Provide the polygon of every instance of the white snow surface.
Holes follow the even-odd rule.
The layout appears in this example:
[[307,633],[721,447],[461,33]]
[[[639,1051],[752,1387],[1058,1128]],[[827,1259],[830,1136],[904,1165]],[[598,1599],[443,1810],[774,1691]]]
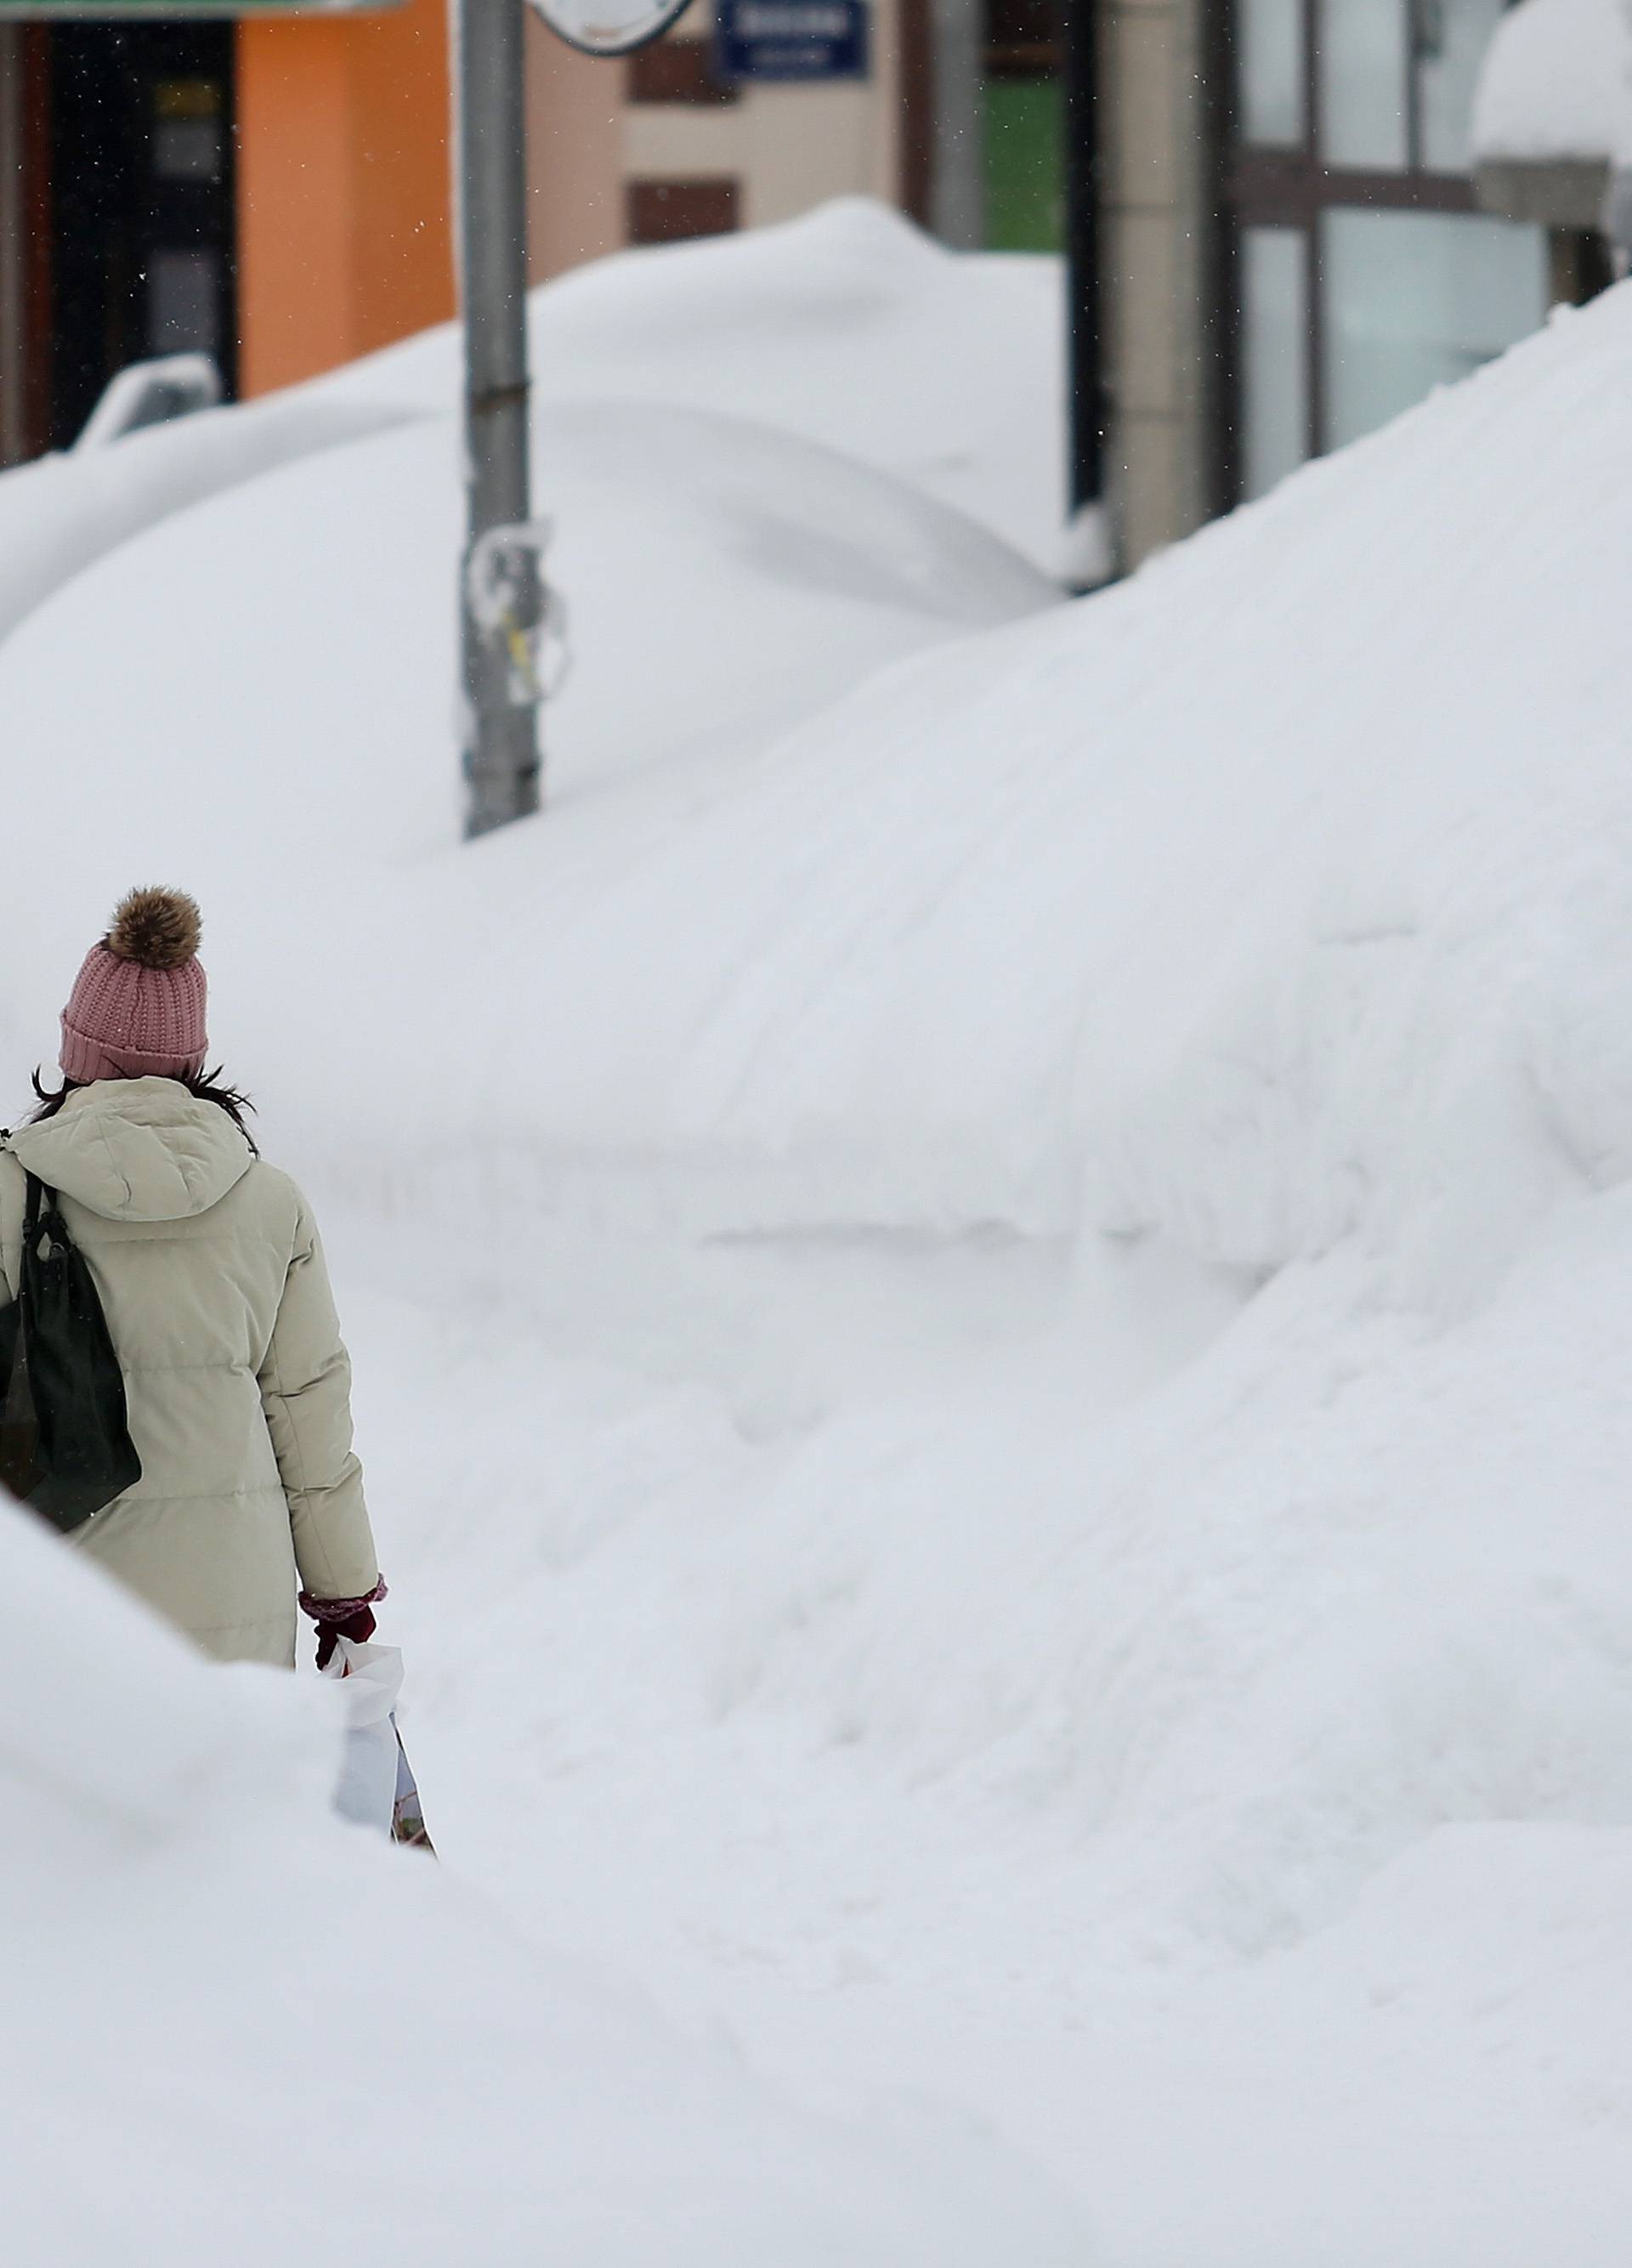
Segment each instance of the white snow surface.
[[323,400],[307,392],[228,410],[214,409],[131,434],[95,454],[55,453],[0,473],[0,639],[38,605],[118,543],[196,502],[277,466],[411,419],[417,414],[409,404]]
[[[919,2100],[935,2167],[880,2173],[925,2257],[1086,2258],[1054,2198],[1069,2191],[1115,2268],[1619,2268],[1632,2217],[1632,1551],[1626,1296],[1632,1227],[1632,786],[1625,759],[1632,294],[1622,288],[1104,596],[959,635],[952,619],[790,730],[753,725],[720,662],[679,678],[668,719],[584,694],[570,790],[544,817],[469,849],[452,841],[433,639],[406,555],[449,534],[418,431],[356,445],[313,541],[315,467],[292,468],[159,527],[76,581],[0,651],[0,765],[20,835],[75,855],[14,864],[0,993],[0,1071],[20,1094],[93,922],[125,883],[164,873],[204,894],[217,1046],[265,1101],[262,1140],[312,1185],[357,1356],[361,1437],[415,1702],[407,1727],[445,1860],[430,1881],[307,1821],[317,1770],[291,1688],[172,1668],[175,1693],[219,1694],[222,1749],[253,1766],[264,1712],[281,1761],[250,1772],[254,1835],[200,1796],[190,1835],[216,1930],[273,1911],[268,1975],[366,1976],[377,2166],[426,2162],[426,2037],[467,2080],[511,1977],[497,2096],[555,2102],[562,2043],[618,2178],[680,2065],[724,2025],[749,2065],[728,2120],[789,2119],[861,2232],[812,2258],[915,2257],[827,2119],[878,2126],[878,2090]],[[116,2090],[178,2000],[187,2083],[293,2089],[313,2047],[221,2018],[219,1971],[123,1982],[119,1896],[101,1898],[90,1969],[131,1996],[101,2069]],[[589,495],[629,433],[700,411],[613,404],[559,415]],[[712,523],[730,428],[695,496],[695,574],[769,590]],[[664,2010],[606,2038],[562,1961],[614,1973]],[[627,668],[662,686],[678,666],[660,609],[630,586]],[[807,2208],[759,2203],[750,2259],[799,2261]],[[520,2258],[561,2161],[546,2157],[485,2257]],[[629,2261],[687,2261],[677,2237],[641,2192],[627,2220]],[[460,2145],[440,2211],[490,2148],[470,2093],[442,2116]],[[56,1845],[22,1837],[6,1861],[48,1914]],[[23,1623],[53,1619],[39,1550],[11,1586]],[[402,2258],[389,2174],[361,2257]],[[974,2148],[954,2191],[941,2143],[961,2118],[1004,2138]],[[5,2036],[33,2068],[66,1984]],[[585,671],[605,602],[584,511]],[[70,669],[85,613],[106,624],[99,676]],[[129,1675],[114,1645],[79,1740]],[[860,625],[901,609],[835,574]],[[761,472],[778,484],[811,445],[781,435]],[[327,2151],[344,2103],[320,2093],[311,2116]],[[42,1755],[30,1719],[22,1773],[83,1771]],[[711,2130],[687,2198],[717,2195]],[[988,2248],[998,2195],[1032,2216]]]
[[[20,705],[36,722],[33,760],[75,801],[78,754],[89,734],[119,751],[105,788],[122,815],[101,838],[117,861],[157,795],[172,858],[214,859],[224,821],[267,854],[279,845],[298,874],[350,866],[360,838],[408,857],[445,843],[456,817],[460,783],[448,759],[456,666],[455,570],[462,522],[455,423],[440,415],[290,465],[111,550],[21,626],[5,651]],[[962,515],[832,451],[742,419],[656,404],[577,402],[544,408],[535,423],[543,506],[555,528],[547,573],[565,595],[570,672],[546,721],[549,788],[562,797],[699,739],[713,749],[755,747],[902,654],[1054,605],[1059,594],[1034,569]],[[98,625],[99,668],[84,667],[87,622]],[[42,688],[69,672],[74,698],[52,701]],[[155,588],[187,594],[173,612],[151,608]],[[357,756],[376,747],[392,752],[383,770]],[[263,734],[276,723],[276,762]]]
[[311,2242],[348,2260],[440,2268],[447,2262],[572,2261],[577,2268],[757,2268],[761,2262],[978,2267],[1006,2255],[1072,2268],[1092,2257],[1070,2213],[974,2124],[906,2096],[849,2125],[799,2110],[752,2079],[728,2040],[692,2044],[604,1975],[534,1952],[457,1880],[325,1816],[339,1744],[327,1692],[271,1672],[210,1668],[13,1510],[0,1510],[11,1635],[1,1675],[0,1793],[9,1824],[0,1869],[0,1915],[11,1955],[0,1971],[0,2161],[8,2259],[158,2268],[228,2256],[251,2268],[280,2268]]
[[[659,402],[751,418],[822,444],[903,479],[990,527],[1050,574],[1057,569],[1066,508],[1064,286],[1061,262],[1046,256],[951,254],[889,208],[862,197],[836,200],[790,224],[659,249],[637,249],[575,270],[531,295],[530,356],[535,400]],[[320,398],[452,410],[460,385],[458,335],[450,325],[360,361],[312,388]]]
[[1472,136],[1477,158],[1487,161],[1533,162],[1606,159],[1623,149],[1623,116],[1630,106],[1627,77],[1632,60],[1625,0],[1522,0],[1501,18],[1480,73]]

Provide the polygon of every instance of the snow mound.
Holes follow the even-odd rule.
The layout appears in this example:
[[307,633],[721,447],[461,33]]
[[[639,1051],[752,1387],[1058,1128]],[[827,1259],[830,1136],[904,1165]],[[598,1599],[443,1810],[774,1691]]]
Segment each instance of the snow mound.
[[[1062,268],[1051,258],[950,254],[886,205],[858,198],[840,200],[789,224],[672,247],[633,251],[577,270],[532,294],[531,348],[535,398],[663,402],[730,414],[778,426],[904,479],[989,526],[1050,573],[1055,570],[1065,518],[1065,346]],[[446,411],[455,406],[460,385],[457,333],[447,326],[351,365],[320,384],[319,397]]]
[[0,1979],[0,2172],[11,2256],[85,2268],[113,2255],[140,2268],[211,2259],[227,2227],[246,2268],[286,2262],[315,2227],[331,2248],[363,2264],[570,2258],[576,2268],[719,2268],[723,2262],[985,2268],[997,2257],[1040,2268],[1083,2268],[1091,2257],[1079,2223],[987,2136],[927,2103],[878,2104],[866,2129],[816,2119],[759,2085],[732,2051],[687,2047],[629,1995],[533,1951],[435,1867],[325,1816],[338,1741],[327,1690],[260,1670],[210,1668],[15,1511],[0,1511],[0,1552],[12,1631],[0,1676],[0,1793],[8,1822],[0,1903],[14,1957]]
[[1480,160],[1518,163],[1606,159],[1619,151],[1620,122],[1628,105],[1629,55],[1623,0],[1521,0],[1497,24],[1481,70],[1473,128],[1474,148]]
[[[1071,1246],[1057,1329],[1016,1376],[952,1366],[898,1410],[820,1403],[767,1467],[695,1451],[711,1499],[732,1473],[745,1511],[721,1533],[672,1508],[607,1545],[610,1568],[679,1557],[706,1693],[728,1718],[801,1721],[1018,1835],[1040,1808],[1081,1837],[1082,1864],[1037,1940],[1063,1970],[1087,1957],[1167,1972],[1297,1947],[1346,1914],[1374,1875],[1445,1822],[1632,1824],[1623,1624],[1632,1604],[1621,1482],[1632,1449],[1612,1304],[1629,1256],[1632,813],[1613,598],[1626,577],[1632,295],[1621,291],[1103,598],[901,665],[731,777],[666,769],[415,877],[452,912],[482,901],[491,959],[417,965],[416,1005],[460,1047],[454,1091],[393,1103],[389,1181],[360,1097],[340,1135],[333,1086],[306,1138],[358,1201],[452,1219],[473,1186],[499,1215],[523,1283],[548,1264],[556,1214],[628,1205],[798,1256],[824,1237],[873,1243],[851,1329],[888,1256],[999,1233]],[[577,1582],[599,1660],[638,1688],[651,1632],[607,1576]]]
[[[635,670],[618,621],[581,600],[583,671],[550,729],[564,785],[573,779],[575,696],[587,717],[607,686],[606,769],[643,752],[639,716],[684,696],[719,719],[714,747],[563,799],[543,821],[393,878],[379,868],[449,828],[435,606],[443,555],[418,529],[424,431],[385,438],[332,458],[356,486],[301,467],[128,546],[11,642],[0,667],[0,703],[29,723],[30,807],[48,837],[93,792],[107,822],[82,849],[92,896],[136,866],[192,866],[296,895],[330,858],[354,866],[347,905],[265,962],[246,922],[218,947],[244,987],[311,979],[343,943],[381,1036],[325,1086],[324,1151],[357,1156],[393,1055],[389,1002],[406,968],[445,1044],[450,1094],[401,1097],[392,1138],[404,1159],[474,1152],[569,1174],[596,1155],[685,1169],[684,1205],[709,1229],[857,1225],[1148,1240],[1250,1284],[1355,1236],[1374,1253],[1393,1294],[1449,1313],[1476,1297],[1559,1197],[1618,1182],[1632,1162],[1632,1060],[1626,1050],[1623,694],[1590,592],[1618,585],[1626,541],[1612,501],[1629,451],[1619,409],[1632,355],[1632,297],[1620,291],[1107,595],[949,644],[952,578],[912,624],[909,578],[883,593],[833,549],[762,546],[728,602],[661,575]],[[897,644],[930,644],[769,748],[737,706],[760,659],[804,707],[810,683],[788,660],[823,618],[809,581],[834,564],[843,655],[864,652],[867,608]],[[103,676],[62,703],[85,608],[111,625]],[[561,581],[592,593],[593,553],[563,510]],[[615,459],[632,409],[571,413],[562,442],[602,430]],[[392,585],[345,609],[357,574],[349,528]],[[22,884],[43,940],[62,919],[59,894]],[[1001,557],[986,603],[1011,608],[1026,595]],[[18,971],[11,990],[45,1022],[55,998]],[[397,666],[379,678],[355,669],[353,634]],[[171,622],[216,624],[202,661]],[[224,825],[212,800],[226,749],[235,769]],[[383,922],[402,944],[389,966],[367,944]],[[630,512],[661,532],[653,480]],[[187,602],[140,611],[143,581]],[[768,437],[784,474],[810,461]]]
[[[812,444],[636,402],[546,412],[544,461],[645,452],[632,522],[667,541],[666,504],[708,537],[629,594],[614,667],[610,567],[584,618],[581,716],[606,718],[554,809],[468,851],[452,843],[435,613],[448,544],[425,510],[430,426],[287,471],[151,533],[40,611],[0,655],[7,792],[33,841],[74,843],[74,890],[50,863],[14,865],[2,1054],[15,1087],[53,1020],[86,918],[143,870],[206,892],[218,1043],[276,1105],[267,1136],[315,1182],[337,1256],[356,1271],[364,1440],[401,1550],[393,1602],[424,1679],[426,1753],[445,1770],[450,1850],[501,1890],[519,1938],[549,1928],[798,2051],[828,1989],[858,2005],[845,2069],[938,2067],[1119,2198],[1130,2261],[1305,2260],[1311,2212],[1341,2268],[1517,2268],[1540,2257],[1598,2268],[1626,2220],[1628,2069],[1577,1969],[1616,1990],[1622,1969],[1592,1873],[1620,1880],[1632,1814],[1625,1294],[1632,1239],[1632,775],[1625,762],[1632,293],[1622,289],[1101,597],[1029,619],[1009,561],[980,600],[907,604],[895,541],[869,519],[866,574],[836,541],[854,509]],[[796,491],[818,545],[757,540],[719,500],[750,449],[755,513]],[[1233,2186],[1216,2136],[1298,2138],[1305,2180]],[[1188,2185],[1092,2154],[1124,2094]],[[827,707],[789,658],[826,620],[842,621]],[[562,507],[562,582],[592,593],[594,529]],[[1165,2079],[1199,2056],[1204,2081],[1187,2148]],[[107,625],[99,681],[75,669],[85,613]],[[1416,2154],[1392,2189],[1366,2176],[1404,2128]],[[1072,2076],[1061,2107],[1013,2033]],[[1447,1952],[1437,1982],[1401,1955],[1415,1938]],[[219,665],[170,622],[215,622]]]
[[[424,852],[456,833],[459,791],[454,748],[454,572],[460,521],[452,423],[430,418],[284,469],[178,517],[99,562],[27,623],[5,650],[6,704],[32,720],[28,743],[13,753],[46,798],[32,804],[43,823],[78,809],[88,747],[107,747],[105,848],[118,865],[231,863],[283,873],[297,891],[319,870]],[[901,652],[1054,603],[1051,588],[993,537],[902,486],[790,435],[704,413],[631,404],[556,404],[539,418],[540,490],[558,532],[548,571],[567,596],[571,673],[545,716],[548,792],[563,796],[702,738],[716,755],[764,742]],[[99,667],[81,666],[86,621],[99,624]],[[187,595],[174,608],[151,608],[155,589]]]
[[238,409],[210,410],[129,435],[112,446],[83,455],[55,454],[0,474],[0,640],[22,619],[103,553],[173,513],[270,468],[410,420],[418,414],[410,404],[321,400],[306,392]]

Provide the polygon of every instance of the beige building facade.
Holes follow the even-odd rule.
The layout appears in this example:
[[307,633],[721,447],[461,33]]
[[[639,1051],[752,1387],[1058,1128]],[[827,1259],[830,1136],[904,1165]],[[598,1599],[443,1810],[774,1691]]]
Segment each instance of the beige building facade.
[[894,202],[910,200],[908,145],[915,105],[907,82],[913,19],[923,13],[919,0],[872,0],[868,77],[826,84],[724,83],[714,69],[714,28],[707,0],[697,0],[672,33],[621,65],[575,54],[534,18],[528,31],[532,262],[540,280],[631,244],[662,242],[789,220],[835,196],[864,194]]
[[906,102],[902,83],[902,0],[874,0],[871,27],[871,71],[865,79],[810,85],[754,82],[728,89],[712,76],[712,26],[705,0],[697,0],[677,33],[629,66],[621,138],[621,164],[634,235],[643,210],[651,210],[654,230],[661,225],[661,185],[713,192],[724,214],[727,188],[733,225],[752,228],[792,218],[835,195],[870,195],[894,203],[902,195]]
[[1104,379],[1111,409],[1107,476],[1120,562],[1130,566],[1199,526],[1224,504],[1215,428],[1225,411],[1220,341],[1226,313],[1218,304],[1222,269],[1218,204],[1219,134],[1213,76],[1219,52],[1216,9],[1206,0],[1107,0],[1100,13],[1101,249],[1106,365]]

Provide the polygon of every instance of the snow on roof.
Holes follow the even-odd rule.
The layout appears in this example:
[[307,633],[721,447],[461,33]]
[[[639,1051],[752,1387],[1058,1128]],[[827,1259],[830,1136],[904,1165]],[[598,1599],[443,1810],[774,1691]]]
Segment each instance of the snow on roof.
[[1535,163],[1606,159],[1619,148],[1621,117],[1628,106],[1628,38],[1623,0],[1522,0],[1497,26],[1484,63],[1475,102],[1473,135],[1476,158],[1482,163]]

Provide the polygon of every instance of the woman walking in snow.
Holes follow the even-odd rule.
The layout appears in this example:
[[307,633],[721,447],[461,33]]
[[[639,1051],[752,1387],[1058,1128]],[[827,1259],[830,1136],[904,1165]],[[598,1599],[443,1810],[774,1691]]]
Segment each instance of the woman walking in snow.
[[373,1633],[372,1605],[385,1596],[351,1437],[349,1370],[315,1226],[303,1197],[286,1175],[261,1160],[244,1126],[245,1099],[206,1072],[206,976],[197,959],[201,918],[193,900],[171,891],[133,891],[83,965],[62,1020],[61,1089],[46,1092],[33,1122],[0,1142],[0,1308],[17,1296],[28,1174],[60,1194],[66,1228],[92,1273],[125,1381],[129,1434],[141,1462],[140,1481],[74,1531],[71,1540],[216,1658],[294,1665],[298,1605],[319,1624],[319,1661],[332,1653],[336,1632],[362,1641]]

